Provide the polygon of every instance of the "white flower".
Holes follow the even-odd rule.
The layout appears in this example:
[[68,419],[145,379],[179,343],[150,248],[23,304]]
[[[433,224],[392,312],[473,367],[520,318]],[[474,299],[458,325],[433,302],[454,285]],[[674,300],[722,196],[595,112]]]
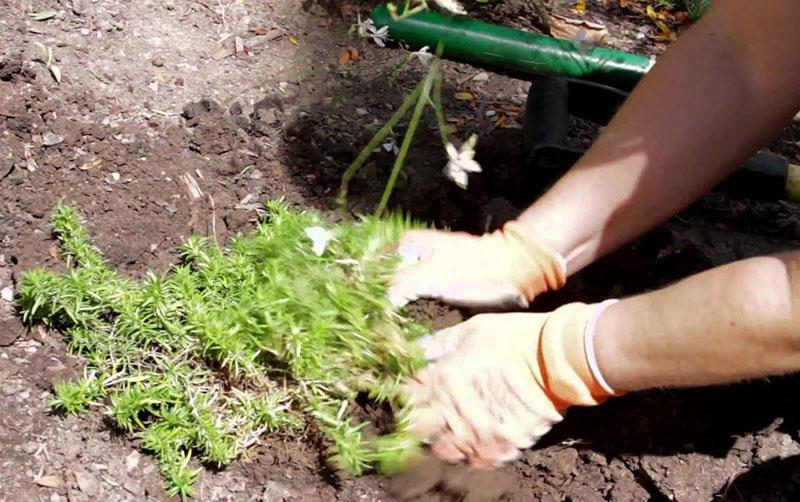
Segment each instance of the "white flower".
[[390,139],[383,143],[382,147],[386,152],[390,152],[397,156],[399,152],[399,149],[396,142],[394,138],[390,138]]
[[477,136],[473,135],[458,150],[450,142],[446,146],[446,151],[449,159],[445,169],[446,176],[456,183],[461,189],[466,189],[468,185],[468,174],[473,172],[477,173],[483,171],[478,162],[473,159],[475,153],[474,148],[477,141]]
[[320,256],[323,254],[328,244],[333,238],[333,233],[323,227],[315,226],[304,228],[304,233],[308,236],[312,243],[312,250],[316,256]]
[[464,15],[466,14],[466,9],[456,0],[433,0],[440,8],[453,14]]
[[377,30],[372,19],[368,18],[362,22],[359,17],[358,28],[358,35],[364,38],[371,38],[379,47],[386,47],[386,42],[389,38],[388,33],[388,26],[384,26]]
[[423,65],[428,66],[433,59],[434,55],[430,53],[430,49],[429,46],[425,46],[420,49],[411,53],[412,58],[417,57]]

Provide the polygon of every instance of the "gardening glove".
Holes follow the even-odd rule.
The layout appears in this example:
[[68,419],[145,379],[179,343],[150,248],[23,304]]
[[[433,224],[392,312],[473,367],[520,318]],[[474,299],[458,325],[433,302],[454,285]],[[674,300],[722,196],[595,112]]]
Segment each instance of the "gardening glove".
[[566,280],[565,259],[527,232],[517,223],[512,221],[505,224],[501,230],[479,236],[433,230],[415,230],[404,234],[397,251],[403,260],[390,286],[389,295],[392,302],[397,307],[420,298],[430,298],[469,307],[525,308],[536,295],[563,287]]
[[479,315],[421,340],[429,365],[419,371],[407,386],[410,426],[431,448],[434,454],[446,461],[456,462],[466,459],[473,467],[492,468],[517,457],[521,449],[529,448],[561,420],[566,409],[571,405],[589,406],[601,403],[615,393],[601,377],[594,356],[593,333],[596,320],[610,302],[592,305],[573,303],[546,314],[516,313]]

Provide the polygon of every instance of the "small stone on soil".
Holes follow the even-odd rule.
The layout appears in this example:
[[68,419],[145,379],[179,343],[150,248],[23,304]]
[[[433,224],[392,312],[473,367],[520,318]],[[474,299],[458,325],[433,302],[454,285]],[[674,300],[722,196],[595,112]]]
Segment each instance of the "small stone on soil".
[[98,482],[96,478],[92,475],[86,472],[82,471],[75,471],[74,474],[79,489],[84,493],[89,496],[95,496],[98,491]]
[[265,485],[261,500],[264,502],[280,502],[292,496],[291,490],[285,485],[276,481],[268,480]]
[[165,63],[164,59],[160,56],[156,56],[151,60],[151,64],[156,67],[163,67]]
[[140,484],[135,482],[131,480],[127,480],[123,485],[123,489],[136,496],[140,496],[144,495],[144,489]]
[[138,451],[134,450],[126,458],[126,468],[127,472],[130,472],[136,468],[139,464],[141,458],[141,454]]
[[8,302],[12,302],[14,298],[14,296],[13,289],[10,287],[6,287],[1,290],[0,291],[0,298],[5,301]]
[[42,144],[45,146],[54,146],[59,144],[64,141],[64,137],[51,132],[45,132],[42,136]]
[[22,451],[27,454],[30,455],[34,454],[38,449],[39,448],[39,444],[33,441],[29,441],[21,445]]
[[86,0],[73,0],[72,9],[73,14],[77,16],[82,16],[84,13],[86,9],[86,5],[85,4]]

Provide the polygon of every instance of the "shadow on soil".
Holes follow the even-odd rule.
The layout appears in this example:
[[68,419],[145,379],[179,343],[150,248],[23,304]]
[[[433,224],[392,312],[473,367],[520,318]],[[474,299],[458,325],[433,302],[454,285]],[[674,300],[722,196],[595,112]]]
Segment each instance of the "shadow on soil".
[[800,499],[800,456],[794,456],[783,459],[771,460],[753,467],[747,472],[739,476],[726,486],[724,491],[719,495],[719,500],[727,502],[741,502],[754,500],[765,501],[784,501]]

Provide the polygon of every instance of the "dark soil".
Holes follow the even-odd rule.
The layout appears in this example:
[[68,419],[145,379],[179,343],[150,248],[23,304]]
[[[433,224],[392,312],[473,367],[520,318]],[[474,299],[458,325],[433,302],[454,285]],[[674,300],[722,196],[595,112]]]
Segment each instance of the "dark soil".
[[[337,219],[334,198],[342,171],[423,71],[413,63],[390,71],[403,58],[398,50],[381,50],[347,34],[358,8],[346,3],[173,0],[162,1],[6,0],[0,13],[0,289],[16,286],[20,273],[31,267],[61,267],[47,224],[48,214],[61,198],[79,204],[99,247],[113,265],[134,276],[175,263],[177,245],[193,231],[222,241],[253,226],[265,198],[283,197],[294,205],[320,209]],[[394,500],[399,492],[425,500],[602,500],[625,501],[789,500],[798,498],[800,402],[793,377],[721,388],[631,395],[594,409],[576,410],[534,450],[499,472],[479,473],[431,462],[393,481],[373,476],[355,479],[339,475],[324,464],[324,444],[315,437],[270,437],[226,470],[201,473],[198,500]],[[74,418],[53,415],[49,408],[52,384],[83,372],[81,361],[68,356],[58,335],[21,327],[9,302],[0,302],[0,500],[162,500],[166,494],[152,458],[138,451],[136,439],[114,434],[99,412]],[[468,192],[455,188],[441,174],[444,158],[430,119],[423,128],[392,202],[435,224],[476,231],[493,228],[531,200],[544,184],[538,173],[524,169],[521,124],[528,84],[463,65],[447,64],[445,104],[462,137],[473,131],[480,134],[479,158],[486,172],[472,179]],[[563,292],[540,299],[535,308],[544,310],[568,300],[594,300],[649,290],[697,271],[739,258],[800,247],[800,208],[790,203],[757,201],[712,194],[663,226],[575,277]],[[589,2],[589,18],[607,24],[611,45],[655,54],[664,48],[649,37],[653,29],[641,14],[613,6],[614,2]],[[474,6],[479,17],[528,29],[539,29],[538,15],[548,10],[571,16],[569,2],[550,2],[543,12],[522,0],[498,0]],[[355,214],[373,209],[391,167],[392,155],[383,151],[353,181],[349,209]],[[414,311],[437,327],[454,324],[467,315],[427,302]],[[52,48],[64,82],[58,86],[36,58],[35,40]],[[794,158],[796,131],[790,130],[771,148]],[[586,145],[596,131],[577,122],[571,140]],[[219,48],[230,47],[238,35],[248,52],[219,58]],[[350,46],[360,53],[360,61],[340,65],[338,55]],[[54,19],[36,23],[29,14],[52,9],[59,13]],[[472,91],[474,101],[456,101],[456,91]],[[202,193],[186,188],[191,176]]]

